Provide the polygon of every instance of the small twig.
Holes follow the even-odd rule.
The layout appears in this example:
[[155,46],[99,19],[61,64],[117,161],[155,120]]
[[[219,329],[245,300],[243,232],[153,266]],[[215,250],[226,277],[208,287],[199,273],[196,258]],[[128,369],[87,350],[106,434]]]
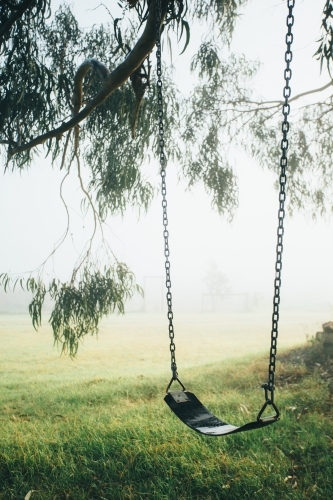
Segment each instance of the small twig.
[[66,157],[66,154],[68,146],[71,133],[71,130],[70,130],[67,135],[65,144],[63,154],[60,169],[61,171],[64,166],[65,161]]
[[87,11],[91,10],[89,11],[94,11],[98,9],[98,8],[102,6],[106,9],[112,20],[114,20],[114,18],[111,13],[107,6],[103,3],[101,2],[99,5],[94,8],[88,9],[87,10]]
[[70,218],[68,209],[67,205],[63,196],[63,185],[70,172],[70,170],[69,169],[63,178],[60,185],[60,197],[62,201],[66,211],[67,219],[67,226],[65,232],[61,238],[56,242],[53,250],[52,251],[44,261],[36,268],[28,272],[31,273],[36,272],[36,271],[40,272],[43,268],[48,260],[51,258],[64,242],[68,235],[70,222]]
[[89,257],[91,253],[93,241],[95,237],[97,230],[97,223],[99,223],[102,235],[104,241],[104,237],[103,228],[100,219],[93,202],[91,197],[89,193],[84,186],[81,171],[80,159],[77,150],[73,153],[77,163],[77,172],[80,184],[81,189],[85,195],[91,207],[93,212],[94,224],[93,232],[91,237],[89,241],[89,246],[78,265],[76,265],[73,271],[71,280],[71,284],[73,284],[75,280],[77,273],[83,264]]

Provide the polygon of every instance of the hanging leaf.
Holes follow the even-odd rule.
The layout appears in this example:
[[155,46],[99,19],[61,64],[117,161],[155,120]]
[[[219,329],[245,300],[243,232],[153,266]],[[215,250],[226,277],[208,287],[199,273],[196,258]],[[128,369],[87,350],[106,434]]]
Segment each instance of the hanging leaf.
[[180,38],[182,36],[183,28],[185,28],[186,34],[186,38],[184,47],[181,53],[179,54],[181,55],[184,53],[189,43],[190,39],[190,28],[188,22],[183,19],[181,21],[182,27],[181,34]]

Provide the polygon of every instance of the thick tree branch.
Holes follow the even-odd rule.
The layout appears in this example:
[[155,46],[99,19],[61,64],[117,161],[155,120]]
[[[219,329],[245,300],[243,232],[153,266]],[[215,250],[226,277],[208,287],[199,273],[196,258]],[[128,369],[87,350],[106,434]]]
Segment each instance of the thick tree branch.
[[[87,103],[86,106],[68,121],[63,123],[60,127],[47,132],[39,136],[24,144],[9,149],[9,155],[12,156],[21,152],[27,151],[41,144],[50,139],[57,137],[61,137],[64,133],[78,125],[82,121],[97,107],[104,102],[109,95],[127,81],[132,74],[143,62],[153,49],[155,45],[156,39],[155,2],[151,2],[149,13],[144,31],[134,47],[123,62],[109,74],[102,89],[98,92],[96,96]],[[84,77],[89,68],[85,65],[78,69],[83,72],[78,75],[78,81]],[[78,110],[81,105],[82,96],[78,94],[75,98],[74,107]]]
[[106,82],[110,74],[110,72],[104,64],[93,58],[85,60],[79,67],[76,73],[74,80],[74,87],[72,100],[73,108],[73,114],[76,115],[79,111],[82,105],[82,92],[83,82],[86,75],[91,69],[95,70],[101,79],[102,81]]

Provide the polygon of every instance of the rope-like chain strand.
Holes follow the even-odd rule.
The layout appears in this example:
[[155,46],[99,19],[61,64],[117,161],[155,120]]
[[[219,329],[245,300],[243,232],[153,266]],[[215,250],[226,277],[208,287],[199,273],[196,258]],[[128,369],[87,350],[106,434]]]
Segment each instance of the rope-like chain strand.
[[275,269],[274,291],[271,338],[271,342],[268,373],[268,382],[262,386],[265,390],[266,403],[274,405],[274,391],[277,345],[279,316],[282,263],[283,242],[284,230],[285,206],[286,193],[285,195],[285,189],[287,178],[286,173],[288,162],[287,158],[289,125],[288,118],[290,111],[289,99],[291,94],[291,89],[289,84],[292,74],[290,67],[292,59],[292,54],[291,47],[293,40],[292,28],[294,23],[293,9],[295,5],[295,0],[287,0],[287,6],[289,11],[286,22],[288,29],[286,36],[286,42],[287,48],[285,55],[286,68],[284,72],[285,85],[283,92],[284,102],[282,108],[284,119],[282,123],[282,133],[281,148],[282,152],[280,160],[279,193],[278,227],[277,232],[276,260]]
[[161,51],[161,25],[162,19],[161,0],[156,0],[156,48],[157,70],[157,89],[158,111],[158,139],[161,185],[164,232],[163,230],[164,244],[165,268],[166,284],[167,294],[166,292],[167,306],[168,310],[167,315],[169,323],[169,334],[170,344],[171,362],[172,380],[178,380],[177,367],[175,353],[176,347],[174,341],[173,313],[172,306],[171,279],[169,255],[170,257],[168,223],[167,204],[166,193],[167,195],[166,184],[166,164],[167,164],[165,152],[164,127],[163,95]]

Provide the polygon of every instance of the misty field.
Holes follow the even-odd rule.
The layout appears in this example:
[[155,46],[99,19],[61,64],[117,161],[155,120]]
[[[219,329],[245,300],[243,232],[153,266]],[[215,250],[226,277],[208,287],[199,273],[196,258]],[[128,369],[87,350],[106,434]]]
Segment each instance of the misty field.
[[[263,430],[218,438],[204,437],[193,432],[175,418],[162,400],[170,377],[167,325],[164,316],[135,314],[111,318],[103,322],[99,338],[87,338],[73,362],[53,346],[51,330],[47,325],[38,332],[33,331],[26,315],[0,315],[1,426],[0,437],[0,498],[22,500],[28,495],[32,500],[154,499],[159,500],[206,499],[327,499],[332,497],[333,436],[332,405],[328,387],[317,370],[309,370],[304,363],[294,361],[288,354],[290,347],[307,344],[307,353],[315,348],[305,339],[312,336],[328,318],[312,313],[289,313],[281,320],[276,399],[281,412],[281,421]],[[178,367],[181,380],[215,413],[231,423],[238,424],[254,419],[263,402],[261,383],[266,380],[270,331],[269,315],[237,315],[182,315],[175,322]]]

